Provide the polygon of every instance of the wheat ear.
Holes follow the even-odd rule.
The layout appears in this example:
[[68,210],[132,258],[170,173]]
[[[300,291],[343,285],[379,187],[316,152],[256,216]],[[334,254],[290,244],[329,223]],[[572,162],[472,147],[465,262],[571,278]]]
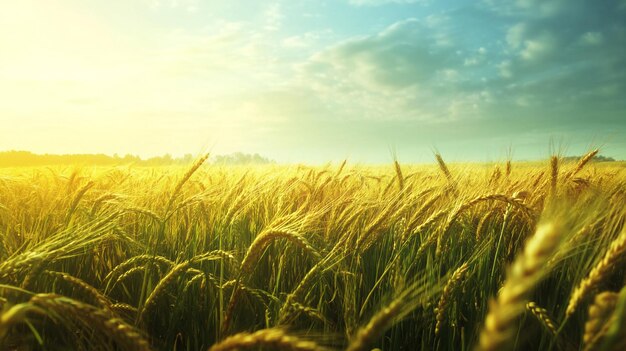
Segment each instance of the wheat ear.
[[369,321],[365,326],[361,327],[351,339],[346,351],[364,351],[368,349],[370,345],[380,338],[394,323],[409,314],[416,308],[423,305],[432,298],[431,294],[435,294],[439,291],[438,287],[434,287],[422,278],[413,283],[401,293],[385,307],[377,312]]
[[87,191],[95,185],[95,183],[91,181],[89,181],[89,182],[81,187],[77,192],[71,203],[67,212],[65,223],[69,223],[80,201]]
[[[585,351],[598,350],[605,350],[620,351],[626,349],[626,286],[618,294],[614,293],[604,293],[597,296],[595,306],[598,310],[594,311],[593,305],[590,311],[591,326],[585,325]],[[597,319],[596,323],[593,319]]]
[[575,168],[563,178],[568,179],[574,176],[583,169],[586,164],[590,161],[599,153],[599,149],[596,149],[589,152],[581,158],[580,159],[577,164]]
[[532,302],[527,303],[526,307],[542,324],[554,337],[557,333],[557,329],[553,321],[550,317],[546,309],[539,306],[534,302],[530,301]]
[[38,307],[29,303],[22,303],[13,306],[0,314],[0,344],[12,325],[19,323],[25,320],[28,313],[35,312],[35,313],[45,315],[45,311]]
[[149,344],[139,331],[114,315],[109,310],[99,309],[93,306],[79,302],[75,300],[54,294],[37,294],[30,299],[30,303],[49,311],[51,315],[59,316],[62,320],[67,321],[71,320],[72,322],[66,323],[69,327],[74,321],[78,321],[77,326],[86,331],[95,331],[103,337],[114,340],[122,349],[147,351],[151,349]]
[[437,244],[436,255],[439,256],[443,251],[443,242],[446,238],[446,234],[449,230],[452,224],[460,215],[460,214],[473,206],[483,202],[492,201],[498,201],[506,203],[520,210],[533,224],[535,216],[532,209],[529,208],[514,198],[510,198],[505,195],[497,194],[493,194],[491,195],[481,196],[463,204],[453,213],[439,236],[437,236]]
[[438,194],[427,201],[425,201],[422,205],[409,219],[402,233],[401,242],[405,242],[409,236],[417,222],[426,212],[429,208],[430,209],[435,202],[440,199],[441,195]]
[[320,259],[320,255],[308,242],[303,236],[298,233],[287,230],[277,229],[271,229],[257,236],[247,251],[241,265],[241,270],[242,274],[250,273],[266,247],[274,240],[280,238],[286,239],[303,249],[318,260]]
[[183,176],[176,185],[171,195],[165,212],[169,213],[170,209],[171,209],[174,202],[178,196],[184,185],[209,157],[208,153],[198,159],[192,166]]
[[550,184],[550,188],[551,194],[555,195],[557,187],[559,170],[558,169],[558,157],[556,156],[552,156],[550,160],[550,169],[551,173]]
[[162,264],[170,267],[174,265],[174,262],[164,257],[146,254],[135,256],[128,259],[114,267],[106,276],[104,280],[109,282],[114,278],[118,277],[123,272],[129,268],[142,264],[149,263],[153,262]]
[[405,185],[405,178],[403,175],[399,162],[396,159],[394,162],[394,166],[397,178],[399,190],[403,190]]
[[571,316],[575,311],[580,302],[609,274],[618,260],[619,260],[626,250],[626,228],[624,228],[620,234],[612,243],[600,262],[593,268],[589,274],[577,287],[572,294],[567,307],[566,312],[567,317]]
[[439,167],[442,172],[451,183],[453,180],[452,176],[445,162],[442,157],[439,153],[435,153],[435,157]]
[[613,292],[603,292],[596,295],[594,303],[590,306],[584,332],[583,341],[585,345],[585,349],[591,349],[602,337],[602,330],[614,310],[618,300],[618,294]]
[[405,305],[403,299],[399,298],[393,301],[387,306],[374,315],[370,320],[367,325],[359,329],[354,339],[350,343],[346,351],[364,351],[370,345],[380,337],[393,321],[402,311]]
[[139,314],[138,320],[141,320],[150,314],[151,310],[156,306],[156,303],[160,297],[165,291],[167,287],[181,275],[186,272],[186,268],[191,264],[191,261],[185,261],[178,264],[171,269],[158,283],[146,300],[144,305]]
[[59,278],[71,285],[75,288],[90,296],[92,300],[97,302],[100,306],[105,308],[110,309],[111,304],[110,300],[93,286],[78,278],[63,272],[45,271],[45,273],[51,276]]
[[507,278],[495,301],[491,301],[488,314],[486,318],[484,327],[480,333],[477,350],[490,351],[509,349],[511,340],[514,335],[517,326],[516,319],[523,313],[528,297],[545,273],[545,265],[558,246],[564,228],[556,223],[547,223],[539,226],[534,235],[527,243],[523,253],[517,257],[508,273]]
[[277,328],[261,329],[253,333],[244,332],[233,335],[212,346],[208,351],[223,351],[234,350],[257,349],[261,347],[268,347],[274,350],[307,351],[321,351],[326,349],[311,341],[303,340],[295,336],[288,335],[284,330]]
[[436,321],[435,334],[438,335],[441,330],[442,325],[445,318],[445,314],[446,308],[449,305],[452,294],[460,284],[465,275],[469,267],[467,262],[456,269],[444,288],[443,292],[439,300],[438,305],[435,310],[436,314]]

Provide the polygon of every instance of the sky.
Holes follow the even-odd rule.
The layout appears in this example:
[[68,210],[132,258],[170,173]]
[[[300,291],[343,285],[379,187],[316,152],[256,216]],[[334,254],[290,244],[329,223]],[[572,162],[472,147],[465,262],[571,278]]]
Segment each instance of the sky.
[[318,163],[341,160],[366,163],[430,161],[435,150],[451,161],[496,161],[504,159],[542,159],[554,152],[577,155],[598,146],[605,155],[626,160],[626,0],[330,0],[122,0],[0,0],[0,150],[25,150],[41,153],[79,153],[134,154],[142,156],[196,154],[207,151],[217,155],[235,152],[258,153],[277,161]]

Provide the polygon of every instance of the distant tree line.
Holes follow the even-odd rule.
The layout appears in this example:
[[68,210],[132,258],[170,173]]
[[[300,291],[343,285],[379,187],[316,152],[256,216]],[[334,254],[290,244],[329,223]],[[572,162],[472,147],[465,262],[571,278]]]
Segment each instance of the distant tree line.
[[[115,154],[111,156],[103,154],[65,154],[61,155],[51,154],[37,154],[26,151],[5,151],[0,153],[0,167],[46,166],[49,165],[90,165],[103,166],[133,164],[133,165],[146,166],[184,165],[192,163],[196,158],[191,154],[186,154],[181,157],[173,157],[171,154],[143,159],[138,156],[129,154],[122,156]],[[239,152],[227,155],[218,155],[211,158],[209,162],[217,164],[234,164],[238,165],[247,164],[266,164],[275,162],[257,154],[247,154]]]
[[217,164],[234,164],[238,165],[253,164],[264,164],[275,163],[273,161],[261,156],[257,153],[253,154],[247,154],[238,152],[227,155],[220,155],[213,157],[212,161]]
[[[593,157],[591,161],[594,162],[612,162],[616,161],[614,158],[601,155],[597,155]],[[569,162],[570,161],[577,161],[583,156],[568,156],[563,158],[563,161]]]

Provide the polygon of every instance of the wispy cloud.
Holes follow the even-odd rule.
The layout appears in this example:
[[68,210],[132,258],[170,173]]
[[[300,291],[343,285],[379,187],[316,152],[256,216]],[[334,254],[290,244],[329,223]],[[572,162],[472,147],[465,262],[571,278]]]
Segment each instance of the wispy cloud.
[[379,6],[389,4],[410,4],[414,3],[427,4],[431,2],[431,0],[347,0],[351,5],[362,6]]
[[626,93],[626,72],[622,69],[626,64],[626,52],[622,49],[626,39],[626,24],[621,20],[626,12],[620,9],[616,2],[611,5],[588,1],[563,1],[559,0],[541,1],[521,0],[507,5],[511,13],[515,8],[523,13],[512,14],[495,5],[489,8],[505,18],[516,22],[508,27],[506,34],[507,47],[502,52],[502,60],[499,66],[502,77],[507,79],[500,84],[510,96],[534,97],[526,100],[527,104],[536,104],[543,107],[570,104],[574,106],[585,100],[604,101],[604,106],[617,104],[616,93]]
[[272,3],[267,6],[264,12],[265,24],[264,29],[271,31],[275,31],[280,30],[282,25],[282,21],[284,17],[280,3]]
[[[426,120],[435,121],[456,118],[462,112],[466,115],[473,115],[478,108],[483,98],[480,91],[464,91],[463,84],[468,78],[465,74],[466,59],[460,53],[460,48],[447,42],[442,45],[441,38],[447,36],[444,23],[440,21],[436,27],[430,20],[409,19],[392,24],[377,34],[350,39],[327,49],[315,55],[300,68],[304,81],[312,82],[311,86],[322,97],[334,104],[342,103],[340,110],[350,109],[354,106],[361,106],[362,110],[354,114],[353,118]],[[482,48],[475,51],[472,57],[479,57],[486,50]]]
[[[626,103],[617,96],[626,94],[626,52],[622,49],[626,39],[626,25],[619,20],[620,10],[617,4],[612,8],[588,2],[576,2],[575,6],[567,7],[563,1],[542,2],[521,1],[466,8],[424,18],[399,21],[374,34],[354,37],[329,47],[313,56],[299,67],[300,77],[320,100],[339,118],[363,121],[418,121],[429,124],[445,122],[452,126],[459,125],[460,121],[473,121],[478,124],[490,124],[489,128],[507,128],[502,122],[516,115],[519,133],[535,131],[535,126],[542,126],[546,131],[562,129],[564,120],[570,123],[572,128],[590,123],[589,116],[605,123],[616,123],[626,107]],[[503,25],[501,31],[486,36],[471,29],[468,11]],[[513,15],[513,8],[522,11]]]

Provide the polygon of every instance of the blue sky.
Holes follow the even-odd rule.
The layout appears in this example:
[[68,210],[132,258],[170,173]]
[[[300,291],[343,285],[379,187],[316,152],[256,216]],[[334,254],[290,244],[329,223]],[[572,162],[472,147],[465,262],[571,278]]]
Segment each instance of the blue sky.
[[607,155],[626,159],[626,1],[538,0],[431,1],[427,0],[241,1],[180,0],[176,1],[26,0],[5,2],[0,13],[0,96],[0,149],[23,149],[37,152],[70,153],[94,152],[144,155],[197,153],[207,149],[215,153],[257,152],[279,161],[316,163],[347,158],[354,162],[389,162],[393,149],[402,162],[430,162],[434,148],[452,160],[500,161],[512,151],[514,159],[547,158],[553,143],[566,154],[578,154],[599,145]]

